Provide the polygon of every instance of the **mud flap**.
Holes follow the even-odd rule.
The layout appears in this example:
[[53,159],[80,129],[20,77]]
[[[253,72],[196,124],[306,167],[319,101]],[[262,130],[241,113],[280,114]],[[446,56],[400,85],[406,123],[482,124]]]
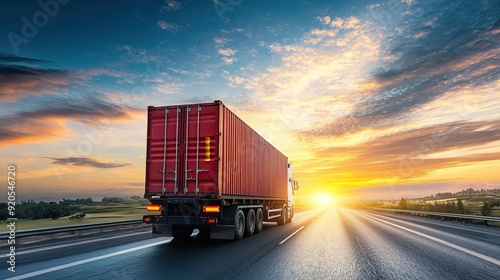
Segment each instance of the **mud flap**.
[[234,233],[235,227],[232,225],[218,225],[218,226],[210,228],[210,239],[215,239],[230,240],[234,240]]
[[152,233],[153,237],[172,237],[172,225],[154,225],[153,223],[152,228]]

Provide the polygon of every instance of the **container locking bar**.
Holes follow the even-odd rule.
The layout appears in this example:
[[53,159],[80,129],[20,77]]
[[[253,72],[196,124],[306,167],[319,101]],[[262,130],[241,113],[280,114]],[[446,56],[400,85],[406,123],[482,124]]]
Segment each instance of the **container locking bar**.
[[187,184],[188,180],[188,172],[192,171],[188,169],[188,152],[189,132],[189,116],[190,108],[191,107],[187,106],[186,111],[186,129],[185,148],[185,179],[184,190],[184,194],[187,194],[188,192]]
[[160,171],[162,174],[162,195],[164,195],[166,190],[165,187],[165,179],[166,159],[166,155],[167,135],[167,129],[168,115],[169,111],[168,108],[165,108],[165,117],[164,132],[163,159],[163,167],[161,171]]
[[197,142],[196,151],[196,171],[197,169],[195,180],[195,190],[196,196],[199,192],[198,178],[199,168],[199,151],[200,131],[200,117],[201,107],[202,106],[198,105],[197,116],[197,137],[196,144]]
[[174,175],[175,177],[173,181],[174,181],[174,194],[177,194],[178,192],[178,184],[177,186],[178,179],[177,181],[178,175],[177,171],[178,163],[178,158],[179,146],[178,148],[179,142],[179,116],[181,112],[181,109],[178,105],[177,109],[176,118],[176,141],[175,156],[176,154],[175,163],[175,170],[171,171]]

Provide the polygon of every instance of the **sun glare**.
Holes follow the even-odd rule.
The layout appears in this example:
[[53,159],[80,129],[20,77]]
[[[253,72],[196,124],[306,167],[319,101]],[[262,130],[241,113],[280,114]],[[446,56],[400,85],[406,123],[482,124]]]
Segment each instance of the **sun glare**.
[[321,206],[325,206],[334,204],[334,198],[329,194],[324,193],[320,193],[315,196],[316,205],[317,204]]

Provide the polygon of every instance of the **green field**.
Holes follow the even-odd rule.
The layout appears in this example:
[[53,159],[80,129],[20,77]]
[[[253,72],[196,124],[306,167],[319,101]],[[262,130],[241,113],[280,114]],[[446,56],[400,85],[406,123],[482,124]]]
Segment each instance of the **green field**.
[[[86,213],[86,217],[81,220],[71,220],[67,217],[61,217],[56,220],[49,219],[29,220],[18,220],[16,223],[16,231],[23,230],[55,227],[62,226],[75,225],[97,223],[118,221],[125,220],[142,219],[142,216],[148,214],[144,206],[133,206],[129,204],[108,204],[110,205],[88,206],[81,206],[80,212]],[[5,232],[9,229],[4,225],[0,226],[0,232]],[[2,220],[0,224],[5,224],[8,222]]]

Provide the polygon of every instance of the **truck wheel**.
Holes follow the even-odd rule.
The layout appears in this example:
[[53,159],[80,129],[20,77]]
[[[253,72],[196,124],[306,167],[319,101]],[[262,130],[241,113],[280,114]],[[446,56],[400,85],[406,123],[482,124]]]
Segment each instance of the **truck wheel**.
[[253,209],[249,209],[246,216],[246,232],[247,236],[250,236],[254,234],[255,228],[255,212]]
[[172,228],[172,235],[175,239],[184,240],[189,239],[191,235],[193,230],[190,228],[185,226],[173,225]]
[[242,210],[237,210],[235,217],[235,235],[234,239],[237,240],[241,239],[243,236],[245,232],[245,218],[244,214]]
[[285,205],[282,210],[282,214],[280,218],[277,223],[279,224],[277,225],[285,225],[287,220],[287,209]]
[[258,233],[262,231],[263,227],[263,212],[261,208],[258,208],[256,211],[256,218],[255,229],[255,233]]
[[290,223],[292,222],[293,214],[294,213],[293,206],[290,210],[290,217],[286,219],[288,220],[285,222]]

